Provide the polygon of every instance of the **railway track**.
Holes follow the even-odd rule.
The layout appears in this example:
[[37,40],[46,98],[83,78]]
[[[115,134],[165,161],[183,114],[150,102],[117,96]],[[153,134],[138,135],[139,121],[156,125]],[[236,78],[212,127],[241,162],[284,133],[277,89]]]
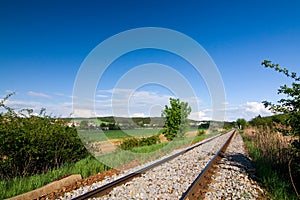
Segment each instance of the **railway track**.
[[207,186],[210,181],[211,176],[213,175],[214,167],[221,159],[221,158],[225,152],[230,142],[234,135],[235,131],[234,131],[225,142],[221,147],[215,154],[209,162],[194,181],[180,199],[180,200],[199,199],[203,199],[206,191]]
[[[203,190],[206,186],[207,181],[210,177],[209,172],[213,165],[218,161],[228,145],[235,132],[236,131],[231,131],[225,134],[216,136],[196,144],[177,153],[127,175],[91,191],[73,198],[74,200],[78,200],[94,198],[106,199],[131,198],[135,199],[138,198],[148,198],[153,199],[157,194],[158,199],[164,198],[175,199],[198,199],[203,196]],[[121,195],[120,191],[127,191],[126,197]],[[165,191],[167,194],[158,194],[157,191]],[[164,185],[169,185],[167,183],[171,183],[168,189],[164,189]],[[171,182],[173,181],[178,184],[179,189]],[[177,163],[181,163],[186,166],[181,166]],[[189,153],[190,158],[185,159]],[[133,191],[138,188],[138,191],[134,192]],[[173,166],[175,166],[175,170],[173,170]],[[142,188],[146,186],[146,190]],[[171,197],[168,193],[172,193]],[[164,181],[169,182],[164,184]],[[168,174],[170,175],[164,175],[164,173]],[[159,183],[157,186],[155,182]],[[191,162],[189,161],[195,159]]]

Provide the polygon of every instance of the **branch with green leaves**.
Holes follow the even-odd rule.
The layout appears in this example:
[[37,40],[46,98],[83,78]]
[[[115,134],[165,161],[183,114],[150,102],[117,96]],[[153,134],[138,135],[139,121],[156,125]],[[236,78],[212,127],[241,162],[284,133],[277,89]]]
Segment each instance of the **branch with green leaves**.
[[278,72],[282,73],[288,77],[292,78],[294,81],[290,87],[285,84],[286,85],[281,85],[277,92],[277,94],[283,94],[287,96],[287,98],[284,98],[279,100],[277,105],[267,101],[262,101],[265,106],[265,107],[269,107],[272,112],[277,113],[290,113],[299,112],[300,110],[300,85],[299,80],[300,82],[300,76],[298,76],[296,72],[289,72],[288,69],[279,67],[279,64],[274,64],[270,61],[265,59],[262,63],[263,66],[267,68],[271,68]]

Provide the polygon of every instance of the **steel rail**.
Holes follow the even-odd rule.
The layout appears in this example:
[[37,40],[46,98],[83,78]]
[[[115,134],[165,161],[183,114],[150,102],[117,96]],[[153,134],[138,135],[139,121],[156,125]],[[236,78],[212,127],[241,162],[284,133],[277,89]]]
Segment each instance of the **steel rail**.
[[223,134],[219,134],[219,135],[209,138],[198,143],[181,151],[177,153],[167,157],[152,164],[136,171],[122,177],[116,180],[106,184],[100,187],[81,195],[73,198],[71,199],[76,200],[82,200],[95,197],[100,197],[109,194],[109,192],[114,189],[113,188],[118,186],[131,180],[136,177],[140,176],[140,175],[153,168],[171,160],[201,145],[211,141],[221,136]]
[[219,161],[226,150],[228,146],[236,131],[234,129],[231,134],[230,136],[221,147],[215,154],[198,176],[182,196],[179,200],[186,200],[203,199],[205,194],[205,190],[209,182],[212,175],[214,165],[219,162]]

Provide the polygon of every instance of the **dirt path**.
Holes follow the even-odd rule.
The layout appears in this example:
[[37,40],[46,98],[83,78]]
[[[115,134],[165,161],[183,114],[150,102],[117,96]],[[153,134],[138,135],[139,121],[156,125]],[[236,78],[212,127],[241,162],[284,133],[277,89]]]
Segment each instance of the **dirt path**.
[[95,155],[97,155],[109,153],[114,152],[118,146],[122,143],[123,140],[121,139],[111,139],[113,140],[101,141],[97,142],[93,142],[91,145],[91,147],[93,150]]
[[188,138],[197,136],[197,131],[190,131],[186,133],[186,135]]

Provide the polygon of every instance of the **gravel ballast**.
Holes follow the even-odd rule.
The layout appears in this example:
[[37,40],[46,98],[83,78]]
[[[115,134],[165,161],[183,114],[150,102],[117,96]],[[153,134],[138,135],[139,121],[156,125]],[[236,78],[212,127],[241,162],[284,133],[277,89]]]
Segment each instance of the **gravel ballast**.
[[214,174],[211,179],[212,180],[208,187],[208,191],[205,195],[205,200],[214,199],[248,199],[267,199],[265,194],[263,190],[259,185],[254,174],[255,173],[255,169],[245,150],[243,140],[240,134],[237,133],[232,140],[219,164],[218,164]]
[[189,186],[195,179],[211,158],[214,154],[211,152],[216,152],[224,142],[228,138],[229,134],[225,134],[211,141],[193,149],[185,154],[181,155],[170,161],[154,168],[150,170],[145,173],[140,177],[134,178],[133,180],[115,188],[107,195],[97,199],[179,199]]

